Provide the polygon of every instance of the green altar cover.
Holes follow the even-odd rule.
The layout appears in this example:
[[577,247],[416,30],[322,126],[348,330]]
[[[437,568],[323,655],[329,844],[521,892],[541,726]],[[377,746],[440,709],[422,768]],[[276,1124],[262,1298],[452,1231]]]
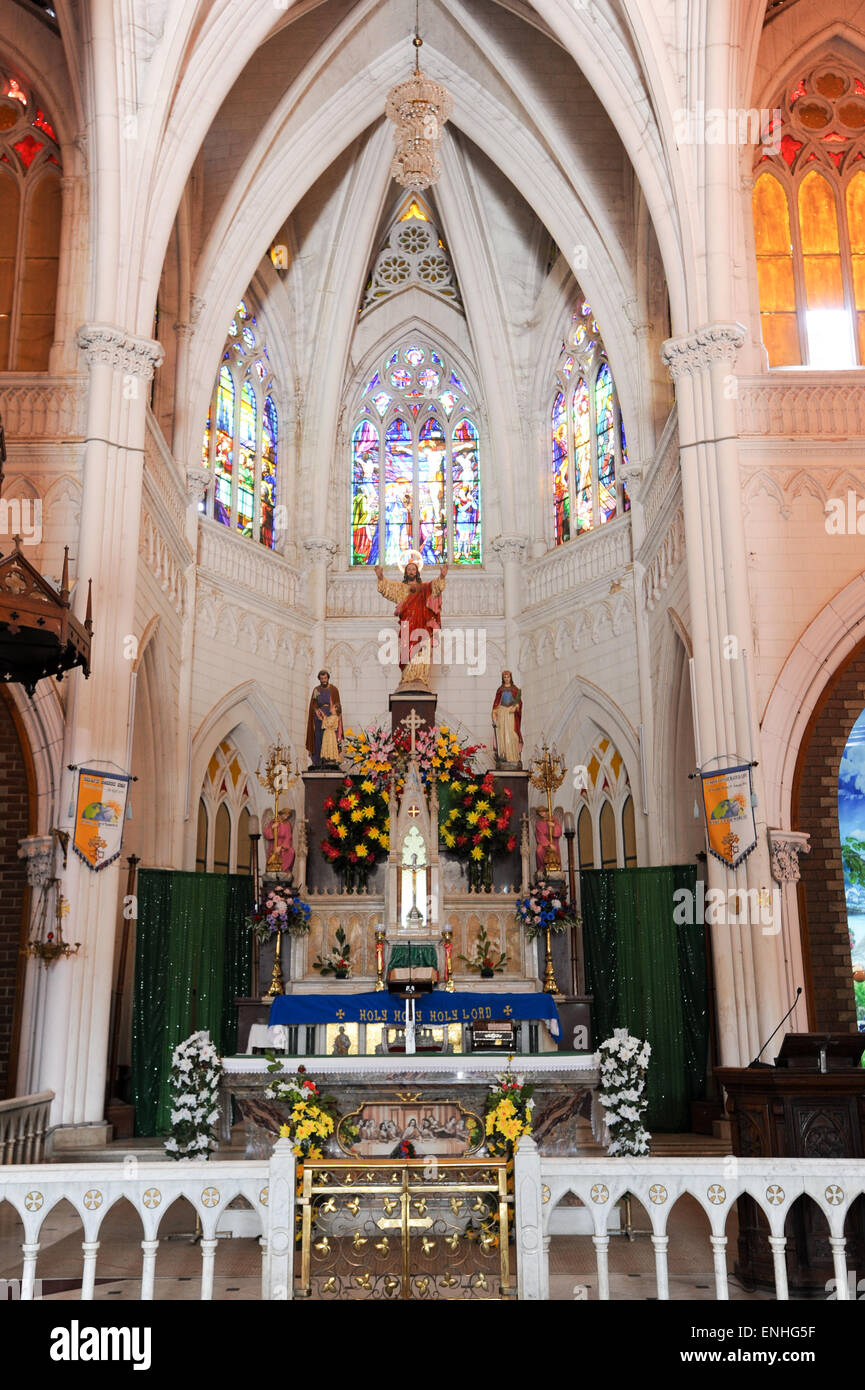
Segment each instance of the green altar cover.
[[431,968],[435,970],[438,966],[436,946],[429,944],[425,945],[413,944],[399,944],[392,947],[388,963],[388,969]]
[[[558,1037],[560,1032],[559,1018],[553,995],[546,993],[460,993],[437,990],[418,997],[415,1002],[417,1024],[428,1025],[496,1020],[541,1021],[546,1023],[553,1037]],[[298,994],[277,996],[274,1000],[269,1019],[269,1026],[352,1022],[402,1025],[405,1021],[405,1002],[382,991],[352,994]]]

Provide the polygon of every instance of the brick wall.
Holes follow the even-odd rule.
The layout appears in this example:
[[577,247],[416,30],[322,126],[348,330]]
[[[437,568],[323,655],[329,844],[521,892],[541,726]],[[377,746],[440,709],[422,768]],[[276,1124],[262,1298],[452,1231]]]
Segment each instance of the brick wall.
[[793,792],[793,827],[810,833],[811,853],[800,857],[801,880],[799,893],[800,917],[803,922],[803,949],[810,986],[809,1011],[813,1030],[856,1031],[856,1022],[838,817],[838,775],[843,751],[852,728],[865,705],[865,644],[861,645],[827,687],[817,705],[802,744]]
[[25,760],[15,723],[4,692],[0,692],[0,1098],[14,1091],[15,1078],[11,1075],[10,1058],[12,1047],[22,925],[27,884],[25,864],[17,858],[18,842],[29,834],[29,804],[30,798]]

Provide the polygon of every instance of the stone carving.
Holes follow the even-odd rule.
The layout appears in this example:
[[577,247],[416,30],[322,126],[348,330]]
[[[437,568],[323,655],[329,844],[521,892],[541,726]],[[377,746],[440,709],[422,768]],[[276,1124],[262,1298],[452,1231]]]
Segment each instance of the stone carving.
[[440,295],[456,307],[461,308],[460,296],[449,254],[443,245],[437,229],[430,221],[414,217],[394,223],[384,245],[377,256],[370,281],[362,305],[362,312],[380,303],[392,294],[412,284]]
[[529,565],[525,573],[526,603],[528,607],[548,602],[559,595],[567,596],[571,602],[573,593],[592,580],[615,573],[631,564],[633,556],[630,526],[617,524],[601,528],[580,537],[578,542],[559,547],[552,553]]
[[810,836],[808,832],[786,831],[770,828],[768,832],[770,851],[772,876],[778,883],[789,882],[796,882],[800,879],[799,854],[810,852]]
[[27,880],[30,887],[37,889],[45,888],[53,877],[55,840],[52,835],[27,837],[19,841],[18,857],[26,861]]
[[38,379],[19,381],[12,385],[3,384],[0,388],[0,410],[8,440],[68,439],[83,436],[85,427],[86,378],[82,376],[61,381]]
[[661,356],[675,383],[684,375],[694,375],[704,370],[713,362],[733,364],[745,340],[746,330],[739,323],[715,323],[683,337],[669,339],[662,345]]
[[676,513],[670,526],[643,578],[643,604],[649,611],[653,610],[668,584],[670,578],[685,556],[685,532],[683,511],[681,507]]
[[491,545],[494,552],[499,555],[503,564],[513,562],[522,564],[525,560],[529,542],[527,537],[514,535],[515,536],[499,536],[492,540]]
[[161,535],[148,512],[144,511],[142,515],[139,543],[139,553],[144,559],[150,573],[166,594],[179,616],[183,616],[185,609],[185,586],[183,570],[172,552],[171,548]]
[[161,364],[165,354],[162,345],[154,340],[136,337],[115,326],[89,323],[78,330],[77,341],[90,366],[107,365],[125,374],[150,380],[156,367]]
[[202,517],[199,521],[199,566],[230,589],[248,594],[264,601],[270,600],[281,608],[298,609],[300,575],[283,557],[265,548],[233,535],[229,529],[218,522]]
[[188,465],[186,469],[186,488],[189,505],[199,506],[206,496],[214,481],[214,476],[211,470],[200,465]]
[[779,435],[786,437],[853,438],[865,434],[865,402],[861,386],[819,379],[819,374],[809,372],[807,384],[787,378],[777,379],[754,378],[740,382],[738,400],[738,419],[740,434],[752,436]]

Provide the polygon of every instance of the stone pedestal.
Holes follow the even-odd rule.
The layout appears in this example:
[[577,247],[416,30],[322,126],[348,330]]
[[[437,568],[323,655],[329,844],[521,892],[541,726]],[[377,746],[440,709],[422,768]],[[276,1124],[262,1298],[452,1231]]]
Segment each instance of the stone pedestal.
[[389,696],[389,705],[392,721],[392,730],[395,735],[400,727],[402,720],[409,716],[413,707],[424,725],[434,726],[436,721],[437,695],[433,692],[421,690],[398,690]]

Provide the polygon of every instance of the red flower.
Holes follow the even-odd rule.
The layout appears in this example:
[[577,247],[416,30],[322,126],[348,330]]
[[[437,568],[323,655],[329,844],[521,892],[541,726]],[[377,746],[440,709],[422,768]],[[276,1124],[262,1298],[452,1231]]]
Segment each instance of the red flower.
[[496,826],[499,831],[504,831],[507,827],[508,823],[508,819],[504,816],[500,816],[496,822]]
[[507,787],[503,789],[503,794],[508,800],[512,800],[512,791]]
[[351,805],[349,800],[346,796],[340,799],[339,804],[340,808],[347,810],[351,810]]
[[471,806],[472,802],[472,798],[470,795],[463,798],[463,805],[467,807]]
[[336,804],[334,798],[328,796],[324,803],[324,810],[329,812],[333,810]]
[[[489,825],[489,821],[488,817],[482,815],[479,818],[477,823],[480,829],[486,829]],[[503,828],[500,824],[499,829]]]
[[456,841],[458,845],[465,845],[467,838],[465,834],[461,834],[456,837]]
[[348,858],[353,863],[357,862],[358,857],[355,850],[353,849],[349,851]]
[[516,838],[512,836],[508,839],[506,848],[511,853],[516,847]]

